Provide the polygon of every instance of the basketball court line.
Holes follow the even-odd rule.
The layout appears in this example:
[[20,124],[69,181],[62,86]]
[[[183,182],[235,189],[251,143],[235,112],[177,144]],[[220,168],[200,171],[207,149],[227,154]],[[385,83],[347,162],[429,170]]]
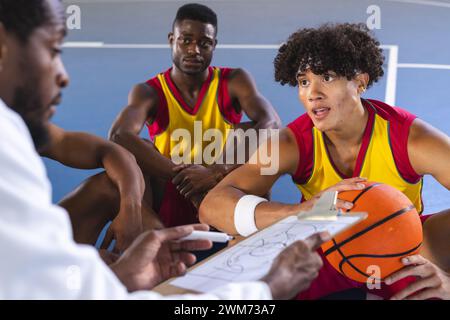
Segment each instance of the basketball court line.
[[[169,44],[134,43],[107,43],[99,41],[68,41],[63,44],[63,48],[92,48],[115,49],[170,49]],[[261,49],[274,50],[279,48],[281,46],[278,44],[218,44],[217,47],[219,49]],[[385,49],[398,48],[398,45],[381,45],[380,48]]]
[[[385,102],[390,105],[395,105],[396,101],[396,93],[397,73],[399,68],[427,69],[444,70],[450,70],[450,65],[436,64],[406,63],[398,63],[398,57],[399,49],[398,45],[382,45],[379,47],[388,51],[386,86]],[[63,44],[63,48],[101,49],[168,49],[170,48],[168,44],[149,44],[144,43],[140,44],[134,43],[105,43],[100,41],[74,42],[66,42]],[[280,45],[274,44],[219,44],[216,49],[249,50],[277,50]]]
[[408,68],[427,69],[446,70],[450,70],[450,65],[434,64],[424,64],[406,63],[401,63],[397,64],[398,69],[399,68]]
[[[396,94],[397,74],[399,68],[426,69],[443,70],[450,70],[450,65],[436,64],[408,63],[398,63],[398,57],[399,49],[398,45],[380,45],[381,49],[388,50],[387,61],[386,91],[384,101],[390,105],[396,105]],[[168,44],[158,44],[144,43],[140,44],[134,43],[106,43],[99,41],[94,41],[80,42],[73,41],[63,43],[63,48],[99,49],[168,49],[170,48]],[[274,44],[219,44],[216,49],[249,50],[277,50],[280,45]]]
[[397,72],[398,70],[398,55],[399,47],[396,45],[383,46],[382,44],[381,48],[389,50],[388,59],[387,75],[386,80],[386,84],[385,103],[391,105],[395,105],[396,97]]
[[[388,104],[395,105],[396,95],[396,87],[398,63],[398,45],[382,45],[379,47],[389,51],[388,57],[387,76],[385,99],[383,100]],[[93,42],[65,42],[62,47],[66,48],[99,49],[168,49],[170,48],[168,44],[136,44],[131,43],[127,44],[123,43],[106,43],[99,41]],[[277,50],[280,45],[274,44],[219,44],[216,49],[249,50]]]
[[[114,49],[170,49],[169,44],[124,44],[118,43],[116,44],[100,42],[65,42],[63,45],[64,48],[91,48]],[[220,44],[215,48],[220,49],[267,49],[271,50],[278,49],[280,45],[264,44]]]
[[397,2],[407,4],[415,4],[432,6],[448,8],[450,8],[450,3],[446,2],[439,1],[423,0],[384,0],[386,1],[393,2]]

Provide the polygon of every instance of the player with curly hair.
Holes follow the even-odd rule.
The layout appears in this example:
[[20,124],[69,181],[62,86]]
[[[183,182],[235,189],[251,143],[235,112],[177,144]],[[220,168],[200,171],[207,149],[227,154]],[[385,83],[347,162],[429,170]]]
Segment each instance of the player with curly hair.
[[[200,220],[227,232],[246,236],[286,216],[310,209],[321,194],[327,190],[341,191],[363,189],[361,182],[367,179],[392,185],[408,196],[419,212],[423,212],[422,195],[423,175],[430,174],[444,186],[450,189],[450,176],[446,170],[450,161],[450,138],[402,108],[390,106],[380,101],[361,98],[364,91],[383,76],[383,55],[378,42],[363,24],[324,24],[318,28],[305,28],[294,32],[280,48],[275,60],[275,79],[283,85],[298,86],[298,96],[307,111],[281,131],[279,141],[269,142],[267,147],[274,151],[279,150],[279,164],[277,173],[273,175],[261,175],[264,164],[258,160],[255,165],[250,162],[236,170],[209,192],[200,207]],[[449,242],[450,209],[430,217],[424,224],[424,242],[419,255],[410,257],[408,266],[416,265],[400,271],[389,279],[389,283],[408,276],[418,276],[420,280],[413,282],[408,281],[385,287],[372,293],[385,297],[406,298],[450,298],[450,276],[442,270],[450,270]],[[309,299],[319,299],[334,293],[352,289],[367,290],[366,286],[352,281],[342,276],[324,259],[324,265],[318,277],[308,291],[302,293],[298,298]],[[282,204],[261,198],[283,174],[290,174],[303,195],[302,202],[298,204]],[[350,210],[352,203],[338,199],[337,208]]]

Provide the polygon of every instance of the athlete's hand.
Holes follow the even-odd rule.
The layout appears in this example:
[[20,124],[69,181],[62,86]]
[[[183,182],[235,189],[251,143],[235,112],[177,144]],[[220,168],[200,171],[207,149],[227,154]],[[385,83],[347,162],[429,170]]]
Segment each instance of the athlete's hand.
[[185,273],[188,266],[192,265],[196,260],[195,256],[188,251],[197,250],[205,250],[211,248],[212,242],[208,240],[201,240],[179,241],[179,239],[190,234],[194,229],[207,231],[209,227],[203,224],[188,225],[146,232],[140,235],[116,262],[109,266],[130,292],[140,290],[149,290],[158,284],[172,277],[179,276]]
[[260,280],[267,283],[271,289],[272,293],[273,299],[290,299],[296,294],[305,290],[309,287],[311,283],[318,275],[318,273],[323,264],[322,260],[316,251],[322,244],[330,239],[330,234],[326,232],[314,234],[303,241],[297,241],[282,251],[274,261],[268,274]]
[[101,248],[105,249],[108,248],[112,240],[115,239],[116,243],[112,252],[118,253],[122,252],[129,247],[134,240],[143,232],[143,221],[141,213],[141,204],[126,204],[123,200],[118,214],[111,224],[107,231]]
[[423,300],[433,298],[437,298],[446,300],[450,300],[450,275],[442,270],[430,261],[419,255],[414,255],[401,259],[405,267],[385,279],[385,283],[389,285],[402,279],[409,276],[414,276],[418,279],[401,291],[395,294],[391,299],[396,300],[400,300],[404,299],[409,300]]
[[[366,182],[367,178],[355,177],[354,178],[344,179],[338,183],[322,191],[317,194],[311,199],[300,204],[301,211],[307,211],[312,209],[314,205],[322,195],[324,193],[328,191],[338,191],[338,192],[354,190],[361,190],[365,188],[365,185],[361,182]],[[352,208],[354,203],[345,200],[337,199],[336,208],[344,211]]]
[[172,182],[176,187],[180,194],[190,200],[192,199],[193,195],[207,192],[215,186],[223,177],[221,173],[215,170],[211,167],[205,167],[201,165],[187,165],[183,164],[174,167],[173,169],[175,176],[172,180]]

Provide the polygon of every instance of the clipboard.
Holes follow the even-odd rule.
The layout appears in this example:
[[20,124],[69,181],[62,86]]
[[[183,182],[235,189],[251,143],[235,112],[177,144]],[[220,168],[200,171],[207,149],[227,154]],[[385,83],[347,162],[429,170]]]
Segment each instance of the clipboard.
[[303,240],[314,233],[326,230],[330,233],[332,237],[350,228],[366,218],[368,214],[364,212],[341,213],[335,206],[337,199],[337,192],[327,192],[322,195],[315,205],[312,210],[289,216],[250,236],[230,248],[226,248],[199,265],[192,268],[183,276],[170,281],[170,285],[196,292],[206,292],[232,282],[253,281],[259,279],[268,273],[273,261],[284,248],[297,240]]
[[345,231],[360,222],[364,220],[368,217],[368,212],[354,212],[342,213],[340,210],[336,209],[336,205],[338,192],[336,191],[332,192],[330,191],[324,193],[310,211],[300,212],[297,214],[297,218],[301,221],[345,221],[346,226],[345,226],[331,230],[330,231],[331,238],[344,231]]

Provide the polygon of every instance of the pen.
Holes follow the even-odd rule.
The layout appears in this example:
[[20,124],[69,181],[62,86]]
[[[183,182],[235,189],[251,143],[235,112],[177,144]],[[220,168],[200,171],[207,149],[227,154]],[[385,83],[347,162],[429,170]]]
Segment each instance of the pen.
[[219,242],[224,243],[230,240],[234,239],[234,237],[227,235],[229,234],[219,232],[201,231],[194,231],[189,235],[179,239],[182,240],[210,240],[214,242]]

